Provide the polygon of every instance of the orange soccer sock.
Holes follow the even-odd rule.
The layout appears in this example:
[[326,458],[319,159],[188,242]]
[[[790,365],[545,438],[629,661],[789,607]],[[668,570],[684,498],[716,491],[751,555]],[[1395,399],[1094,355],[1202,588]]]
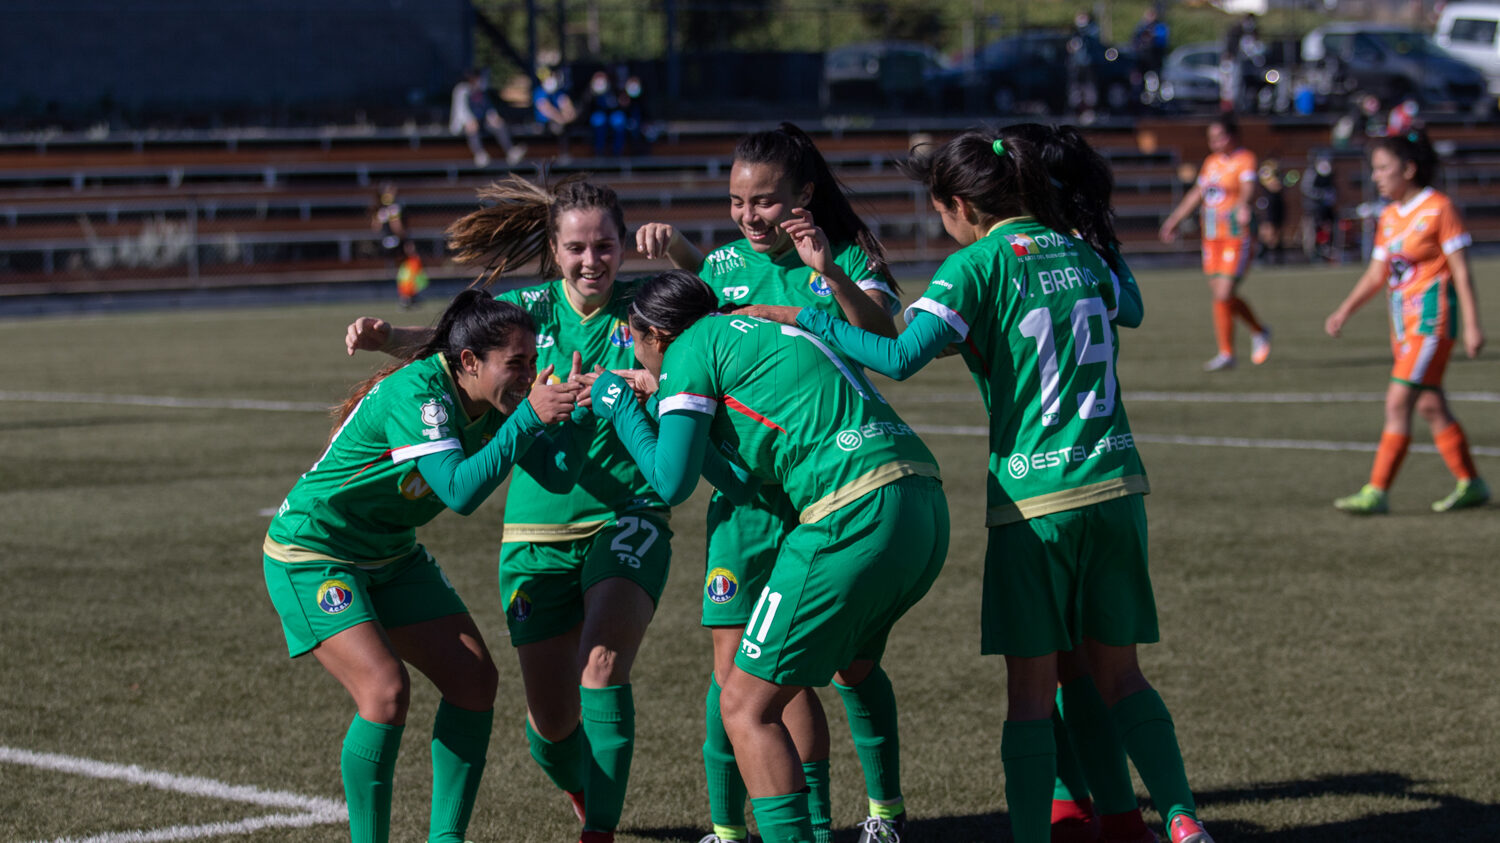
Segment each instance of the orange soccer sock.
[[1264,329],[1262,325],[1255,316],[1248,303],[1238,296],[1234,296],[1230,300],[1233,314],[1245,321],[1250,328],[1256,333],[1263,333]]
[[1449,469],[1460,480],[1471,480],[1477,476],[1477,472],[1466,437],[1460,425],[1455,423],[1433,433],[1436,446]]
[[1233,339],[1234,329],[1233,321],[1234,311],[1231,301],[1223,300],[1215,300],[1213,304],[1213,319],[1219,353],[1232,357],[1234,353],[1234,343]]
[[1407,452],[1410,442],[1410,435],[1387,432],[1382,433],[1369,483],[1383,491],[1389,488]]

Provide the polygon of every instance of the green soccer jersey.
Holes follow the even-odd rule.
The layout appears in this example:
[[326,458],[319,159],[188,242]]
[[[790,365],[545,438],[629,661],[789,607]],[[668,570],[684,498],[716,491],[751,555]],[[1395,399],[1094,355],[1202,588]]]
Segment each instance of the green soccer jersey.
[[[548,491],[523,469],[513,473],[506,501],[503,542],[564,542],[592,535],[624,512],[645,509],[666,509],[609,425],[591,414],[580,423],[577,440],[584,468],[575,487],[564,495]],[[627,310],[638,281],[616,281],[609,303],[589,317],[582,317],[567,298],[562,279],[545,284],[508,291],[496,297],[526,309],[537,323],[538,370],[554,365],[554,379],[561,380],[571,369],[573,351],[581,352],[584,370],[638,368]]]
[[[723,303],[805,306],[827,311],[847,318],[838,305],[831,286],[823,276],[807,267],[793,247],[775,257],[754,250],[747,240],[742,239],[709,252],[700,275]],[[899,309],[899,300],[886,281],[868,269],[868,254],[855,243],[833,244],[836,263],[861,290],[878,290],[885,293],[891,316]]]
[[904,423],[859,369],[802,329],[728,313],[706,317],[693,325],[666,349],[660,380],[660,412],[694,411],[712,415],[711,438],[731,444],[749,469],[764,480],[781,483],[805,523],[814,522],[876,488],[908,475],[939,476],[935,458],[912,429]]
[[1120,398],[1115,369],[1117,350],[1111,325],[1116,297],[1109,269],[1087,245],[1024,217],[1002,221],[978,241],[947,258],[924,294],[910,309],[929,312],[943,319],[959,336],[963,359],[972,373],[990,416],[990,454],[987,525],[995,526],[1150,490]]
[[418,472],[416,458],[456,448],[471,456],[496,434],[506,418],[493,408],[474,420],[467,418],[445,358],[439,354],[410,363],[379,381],[360,401],[334,435],[323,455],[296,483],[271,521],[266,542],[266,554],[283,562],[333,560],[377,567],[403,558],[416,546],[415,528],[429,522],[447,507]]

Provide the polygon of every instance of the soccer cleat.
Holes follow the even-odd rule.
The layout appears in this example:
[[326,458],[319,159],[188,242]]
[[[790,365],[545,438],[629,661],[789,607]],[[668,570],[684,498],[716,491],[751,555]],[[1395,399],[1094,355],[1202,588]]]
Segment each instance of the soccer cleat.
[[1470,480],[1459,480],[1454,491],[1444,498],[1431,504],[1432,511],[1443,512],[1480,506],[1486,503],[1490,498],[1490,492],[1485,482],[1480,478],[1476,477]]
[[1101,839],[1101,824],[1099,816],[1094,810],[1091,800],[1061,800],[1053,799],[1050,829],[1050,843],[1094,843]]
[[579,822],[583,824],[585,817],[585,807],[584,794],[582,791],[576,792],[564,792],[570,801],[574,813]]
[[1265,363],[1269,356],[1271,349],[1271,332],[1269,326],[1263,326],[1263,330],[1257,333],[1253,333],[1251,339],[1251,359],[1253,364],[1258,365]]
[[[598,831],[584,830],[581,834],[579,843],[614,843],[614,831]],[[1212,843],[1212,841],[1207,841],[1207,843]]]
[[1387,492],[1367,483],[1355,494],[1334,500],[1334,506],[1339,510],[1358,515],[1385,514],[1389,511]]
[[488,154],[482,150],[474,154],[474,163],[476,167],[483,168],[487,167],[490,162],[490,158]]
[[1168,827],[1170,843],[1214,843],[1212,838],[1197,820],[1184,814],[1179,814],[1171,820]]
[[906,816],[904,811],[893,819],[888,819],[870,816],[860,825],[861,833],[857,843],[900,843],[906,826]]
[[1236,363],[1235,356],[1228,354],[1220,353],[1217,354],[1203,365],[1203,370],[1209,372],[1227,370],[1235,367]]
[[514,144],[506,153],[507,163],[512,166],[519,164],[524,158],[528,148],[526,144]]
[[747,841],[735,838],[724,838],[715,833],[710,833],[699,840],[698,843],[747,843]]

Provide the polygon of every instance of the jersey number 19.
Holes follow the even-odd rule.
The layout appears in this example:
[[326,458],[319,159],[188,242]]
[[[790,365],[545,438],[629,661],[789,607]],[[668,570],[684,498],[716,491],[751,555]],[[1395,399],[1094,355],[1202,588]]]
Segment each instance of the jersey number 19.
[[[1102,382],[1095,382],[1095,388],[1075,394],[1078,416],[1087,419],[1111,416],[1115,407],[1117,384],[1114,368],[1114,348],[1107,309],[1102,299],[1095,297],[1077,301],[1073,306],[1070,323],[1077,365],[1101,364],[1105,366]],[[1041,420],[1044,427],[1061,423],[1061,380],[1051,311],[1045,306],[1028,311],[1019,324],[1021,334],[1035,341],[1039,360]],[[1098,318],[1098,333],[1096,337],[1094,317]]]

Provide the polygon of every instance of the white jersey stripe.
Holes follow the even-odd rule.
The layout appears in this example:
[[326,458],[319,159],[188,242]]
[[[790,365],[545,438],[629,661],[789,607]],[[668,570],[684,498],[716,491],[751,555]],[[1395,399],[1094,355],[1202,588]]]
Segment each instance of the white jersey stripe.
[[688,393],[681,393],[662,399],[659,403],[659,413],[665,413],[680,410],[686,410],[711,415],[715,414],[718,406],[718,401],[709,397]]
[[462,449],[461,441],[453,437],[429,443],[424,443],[393,449],[391,455],[393,462],[397,464],[416,459],[422,456],[447,450]]
[[915,311],[925,311],[933,314],[944,320],[957,334],[960,341],[967,338],[969,331],[969,327],[965,320],[955,311],[940,303],[926,297],[922,297],[908,307],[905,313],[905,319],[909,324],[912,320]]

